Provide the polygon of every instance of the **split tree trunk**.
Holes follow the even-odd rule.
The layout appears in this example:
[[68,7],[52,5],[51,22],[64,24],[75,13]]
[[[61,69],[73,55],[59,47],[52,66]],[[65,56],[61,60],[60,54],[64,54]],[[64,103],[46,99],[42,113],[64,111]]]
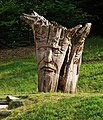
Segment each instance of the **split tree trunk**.
[[63,87],[62,91],[65,92],[76,93],[77,91],[77,84],[79,75],[80,67],[82,59],[82,54],[84,46],[85,39],[88,35],[90,31],[91,25],[90,23],[87,23],[82,29],[78,31],[72,40],[72,44],[71,48],[69,48],[70,50],[69,57],[67,52],[66,60],[67,58],[66,62],[64,71],[65,71],[63,75],[62,74],[62,79],[60,79],[61,83],[60,81],[60,87],[61,85]]
[[38,65],[38,73],[39,77],[38,82],[38,88],[39,92],[55,92],[59,91],[72,93],[76,93],[80,67],[82,59],[82,54],[84,46],[85,39],[88,35],[90,31],[91,25],[91,23],[87,23],[83,28],[82,25],[79,25],[73,28],[69,29],[57,24],[56,22],[51,23],[42,16],[39,15],[35,12],[30,15],[25,14],[20,18],[22,19],[28,24],[30,25],[33,31],[34,37],[35,46]]

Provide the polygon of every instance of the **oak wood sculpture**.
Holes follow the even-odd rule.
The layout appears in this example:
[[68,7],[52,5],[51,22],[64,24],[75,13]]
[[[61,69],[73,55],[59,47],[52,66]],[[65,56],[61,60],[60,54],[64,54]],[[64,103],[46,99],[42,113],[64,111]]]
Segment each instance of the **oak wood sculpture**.
[[55,92],[60,91],[64,92],[75,93],[76,92],[77,84],[79,73],[81,63],[82,59],[82,54],[84,46],[85,39],[88,35],[90,31],[91,27],[91,23],[87,23],[83,28],[82,25],[78,25],[75,27],[68,29],[67,28],[57,24],[56,22],[50,22],[42,16],[39,15],[35,12],[34,11],[31,15],[25,14],[22,15],[21,18],[23,20],[28,24],[30,25],[33,31],[35,47],[36,49],[36,54],[38,65],[38,91],[41,92]]

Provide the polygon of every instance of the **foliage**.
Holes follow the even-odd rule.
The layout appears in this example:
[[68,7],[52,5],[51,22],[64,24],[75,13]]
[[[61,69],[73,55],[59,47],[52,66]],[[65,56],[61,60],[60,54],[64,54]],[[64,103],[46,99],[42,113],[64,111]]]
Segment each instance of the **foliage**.
[[49,1],[46,1],[40,4],[40,8],[38,4],[38,12],[42,14],[48,19],[51,21],[56,21],[62,25],[68,27],[72,27],[78,24],[86,23],[87,21],[89,22],[92,18],[92,16],[88,14],[87,13],[82,11],[82,10],[77,8],[75,5],[70,2],[64,1],[66,2],[62,1],[57,1],[53,2]]
[[95,20],[92,21],[93,26],[91,27],[93,28],[92,31],[96,32],[94,33],[101,35],[99,34],[103,35],[102,30],[103,32],[103,9],[102,11],[103,5],[103,0],[97,0],[99,1],[95,0],[81,0],[83,1],[79,0],[75,0],[77,1],[72,1],[77,7],[82,8],[82,10],[88,13],[89,14],[93,15],[95,19]]
[[[16,47],[21,44],[21,46],[26,45],[26,44],[30,45],[30,43],[33,43],[33,39],[30,38],[30,35],[31,33],[27,25],[26,27],[24,23],[20,21],[20,15],[24,12],[25,8],[25,4],[16,4],[18,3],[14,0],[9,0],[11,1],[4,1],[0,3],[0,25],[1,29],[0,40],[2,46],[7,47],[5,46],[9,47],[13,47],[16,46]],[[31,39],[31,41],[27,41],[30,39]]]
[[20,19],[20,15],[22,15],[22,13],[26,13],[30,14],[33,10],[44,16],[51,21],[55,21],[59,23],[64,26],[68,27],[72,27],[78,24],[82,24],[88,22],[90,22],[94,20],[94,17],[89,14],[88,13],[83,11],[82,9],[77,7],[75,4],[70,1],[65,0],[61,1],[59,0],[53,1],[55,0],[50,0],[44,1],[46,0],[38,1],[40,0],[35,1],[23,0],[24,1],[16,0],[2,0],[0,3],[0,26],[1,30],[0,39],[0,46],[3,47],[13,47],[22,46],[33,45],[33,37],[32,33],[31,28],[22,21]]

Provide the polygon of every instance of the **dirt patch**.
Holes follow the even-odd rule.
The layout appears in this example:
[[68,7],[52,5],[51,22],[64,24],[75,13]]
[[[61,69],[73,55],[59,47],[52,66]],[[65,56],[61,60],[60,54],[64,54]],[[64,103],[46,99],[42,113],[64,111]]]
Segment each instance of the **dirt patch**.
[[10,58],[8,59],[13,58],[21,58],[30,56],[34,54],[35,54],[35,50],[34,46],[30,47],[21,47],[14,49],[4,49],[0,50],[0,60],[4,60]]

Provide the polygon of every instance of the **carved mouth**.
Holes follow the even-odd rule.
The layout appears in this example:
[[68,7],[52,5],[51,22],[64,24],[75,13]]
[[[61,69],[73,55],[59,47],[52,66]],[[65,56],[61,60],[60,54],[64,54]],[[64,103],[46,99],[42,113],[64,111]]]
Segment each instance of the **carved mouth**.
[[55,69],[50,67],[45,67],[45,66],[40,69],[48,72],[56,72],[56,70]]

